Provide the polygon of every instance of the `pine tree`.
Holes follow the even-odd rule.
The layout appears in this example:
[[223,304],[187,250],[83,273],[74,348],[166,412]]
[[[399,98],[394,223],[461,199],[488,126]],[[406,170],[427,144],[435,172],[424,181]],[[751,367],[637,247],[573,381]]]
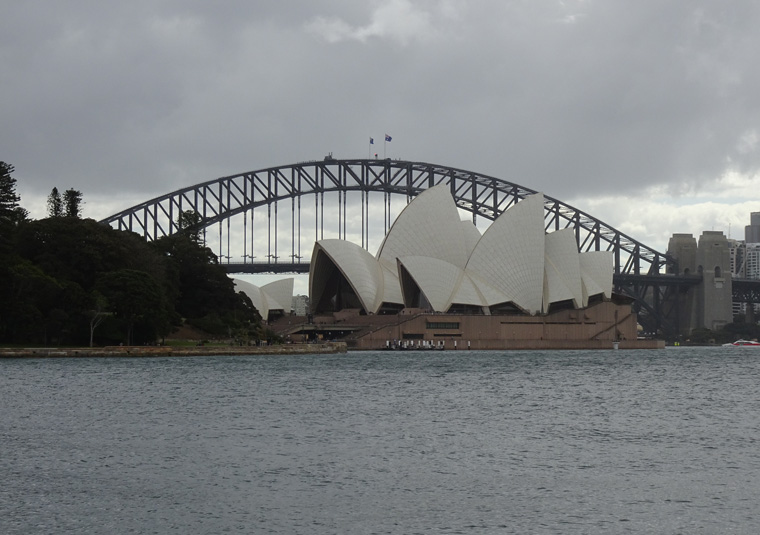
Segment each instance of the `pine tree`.
[[0,161],[0,218],[7,220],[14,220],[19,206],[20,197],[16,193],[15,189],[16,183],[16,179],[11,176],[14,170],[13,166],[4,162]]
[[49,217],[59,217],[63,216],[63,201],[57,187],[54,187],[51,192],[47,199],[48,213]]
[[67,217],[81,218],[82,192],[71,188],[64,192],[63,196],[64,214]]

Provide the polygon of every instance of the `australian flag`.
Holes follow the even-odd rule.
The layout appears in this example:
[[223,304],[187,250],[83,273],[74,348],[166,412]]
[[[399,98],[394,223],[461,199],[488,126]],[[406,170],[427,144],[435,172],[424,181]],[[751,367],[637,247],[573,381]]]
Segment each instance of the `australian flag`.
[[392,137],[390,135],[386,134],[385,135],[385,140],[386,142],[390,142],[392,141]]

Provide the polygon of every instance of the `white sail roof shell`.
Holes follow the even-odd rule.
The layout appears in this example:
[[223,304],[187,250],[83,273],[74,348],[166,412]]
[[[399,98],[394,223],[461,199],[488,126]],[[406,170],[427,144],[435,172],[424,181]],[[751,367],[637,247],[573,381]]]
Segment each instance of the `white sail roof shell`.
[[464,274],[462,269],[454,265],[439,259],[417,256],[406,256],[398,259],[399,264],[406,269],[430,304],[435,312],[446,312],[451,305],[453,295],[459,287]]
[[582,306],[588,306],[588,298],[596,295],[603,294],[605,298],[610,299],[612,295],[613,282],[614,260],[613,253],[609,251],[591,251],[579,254],[584,295],[584,301]]
[[[503,296],[530,314],[534,314],[542,311],[542,305],[544,274],[544,246],[545,242],[543,194],[536,194],[527,197],[506,211],[493,222],[480,239],[466,265],[466,271],[473,273],[495,288]],[[485,295],[489,306],[501,303],[502,297],[494,295]]]
[[312,257],[312,269],[310,269],[310,296],[315,294],[313,286],[315,277],[314,264],[320,252],[324,253],[341,272],[353,289],[367,313],[376,313],[382,303],[383,293],[383,275],[379,264],[373,256],[361,247],[351,242],[337,239],[327,239],[316,242]]
[[496,303],[507,302],[507,297],[494,288],[489,285],[484,281],[478,279],[476,275],[465,271],[458,287],[452,297],[451,304],[461,304],[466,305],[481,306],[486,314],[488,309],[489,303],[485,296],[489,295]]
[[235,288],[238,292],[242,291],[250,300],[263,319],[266,320],[269,312],[269,308],[265,298],[262,293],[260,287],[239,279],[233,279]]
[[581,278],[581,270],[578,250],[573,229],[568,228],[556,231],[546,235],[545,242],[545,278],[543,295],[544,299],[544,311],[548,310],[550,304],[568,300],[572,300],[575,308],[580,308],[583,304],[584,299]]
[[294,277],[274,281],[260,287],[267,299],[270,310],[282,310],[285,312],[290,312],[292,308],[292,303],[294,283]]
[[382,293],[378,305],[378,309],[384,303],[403,305],[403,298],[400,285],[397,265],[384,261],[380,261],[379,264],[381,268],[382,286]]
[[276,281],[260,287],[251,283],[239,279],[233,278],[233,282],[237,291],[241,291],[245,293],[261,316],[263,320],[267,320],[270,312],[276,310],[281,310],[288,313],[291,309],[294,283],[294,278],[289,278]]
[[396,259],[405,256],[422,256],[443,260],[460,268],[464,268],[469,255],[468,244],[457,208],[447,186],[439,185],[428,189],[416,196],[402,211],[396,219],[377,253],[377,258],[391,270],[396,270]]
[[[490,306],[511,303],[532,315],[547,310],[550,304],[570,300],[576,308],[586,307],[590,296],[601,295],[611,298],[613,259],[610,252],[594,252],[579,254],[572,229],[559,230],[547,235],[544,229],[544,198],[542,194],[528,196],[505,211],[482,235],[471,222],[459,220],[458,211],[446,185],[429,188],[417,196],[400,214],[374,257],[359,246],[343,240],[320,240],[315,246],[310,273],[310,291],[313,303],[319,302],[320,295],[315,295],[315,259],[325,255],[347,280],[367,313],[377,313],[383,303],[403,305],[405,301],[399,274],[403,268],[436,312],[447,312],[453,304],[479,306],[487,314]],[[405,286],[411,281],[405,278]]]
[[471,220],[462,220],[461,222],[463,239],[464,239],[466,253],[468,260],[471,255],[475,247],[482,236],[477,227],[473,224]]

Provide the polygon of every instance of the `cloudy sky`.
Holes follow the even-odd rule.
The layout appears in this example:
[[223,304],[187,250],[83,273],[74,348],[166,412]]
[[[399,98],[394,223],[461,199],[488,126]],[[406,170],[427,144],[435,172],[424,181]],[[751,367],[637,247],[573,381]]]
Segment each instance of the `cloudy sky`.
[[448,165],[500,177],[569,202],[661,251],[672,233],[719,229],[741,239],[751,211],[760,211],[760,70],[755,57],[760,46],[760,4],[754,0],[723,2],[692,0],[569,0],[561,1],[461,0],[332,0],[272,1],[132,0],[127,2],[0,0],[0,159],[15,165],[22,205],[35,217],[45,217],[44,201],[52,186],[82,190],[85,216],[100,219],[149,198],[216,177],[322,157],[330,151],[338,158],[362,158],[368,155],[368,136],[392,135],[388,157]]

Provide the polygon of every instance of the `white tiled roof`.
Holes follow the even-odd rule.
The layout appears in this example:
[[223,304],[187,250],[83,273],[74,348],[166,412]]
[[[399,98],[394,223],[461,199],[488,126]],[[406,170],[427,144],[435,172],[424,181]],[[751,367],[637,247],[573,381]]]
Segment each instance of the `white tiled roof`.
[[290,312],[293,293],[294,282],[294,278],[288,278],[276,281],[260,287],[246,281],[233,278],[235,289],[239,292],[241,291],[245,293],[261,316],[263,320],[267,321],[270,311],[281,310],[284,312]]
[[[469,272],[473,272],[511,300],[516,305],[531,314],[540,312],[542,307],[544,260],[544,244],[545,240],[544,223],[543,195],[537,194],[527,197],[504,212],[485,232],[476,246],[465,268]],[[497,304],[493,297],[485,295],[489,305]]]
[[573,229],[569,228],[546,234],[545,249],[545,269],[544,300],[544,310],[548,310],[550,304],[571,299],[576,309],[582,307],[584,302],[581,278],[581,271],[578,250]]
[[579,254],[584,295],[584,301],[583,306],[588,305],[588,298],[597,295],[602,294],[609,299],[612,295],[614,263],[613,253],[608,251],[591,251]]
[[426,190],[413,199],[397,217],[378,252],[377,258],[385,261],[395,268],[396,258],[412,255],[441,259],[463,269],[468,259],[467,241],[464,235],[464,227],[461,223],[456,206],[447,186],[439,185]]
[[310,270],[310,295],[313,301],[319,301],[322,288],[314,286],[319,286],[326,275],[315,270],[315,264],[321,255],[327,256],[335,267],[340,270],[355,292],[365,310],[374,313],[381,306],[383,279],[380,267],[374,257],[360,246],[344,240],[330,239],[317,241],[312,254],[312,262]]
[[[453,305],[467,305],[482,308],[484,313],[489,313],[489,307],[510,303],[530,314],[545,312],[552,303],[571,301],[575,307],[587,306],[589,297],[601,294],[610,299],[612,292],[612,254],[607,252],[579,253],[572,228],[546,234],[544,228],[544,198],[542,194],[530,195],[507,210],[481,235],[471,221],[462,221],[447,186],[441,185],[429,189],[418,195],[400,214],[374,257],[357,245],[341,240],[321,240],[315,246],[310,273],[310,288],[313,306],[320,301],[328,275],[337,269],[351,286],[366,313],[377,313],[383,303],[411,306],[412,295],[418,288],[434,311],[445,312]],[[403,295],[400,274],[404,272],[404,286],[410,295]]]

